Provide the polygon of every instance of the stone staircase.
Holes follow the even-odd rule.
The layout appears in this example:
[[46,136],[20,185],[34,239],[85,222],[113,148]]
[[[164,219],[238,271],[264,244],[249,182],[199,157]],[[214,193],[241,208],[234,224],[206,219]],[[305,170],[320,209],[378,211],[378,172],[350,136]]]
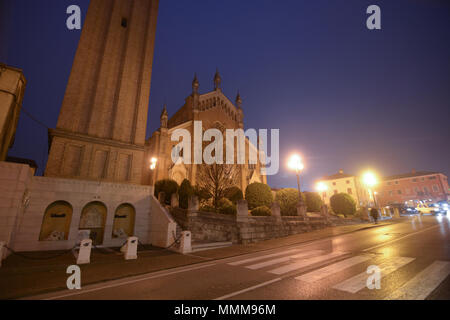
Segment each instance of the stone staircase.
[[232,242],[196,242],[192,243],[192,252],[196,252],[210,250],[228,247],[232,246]]

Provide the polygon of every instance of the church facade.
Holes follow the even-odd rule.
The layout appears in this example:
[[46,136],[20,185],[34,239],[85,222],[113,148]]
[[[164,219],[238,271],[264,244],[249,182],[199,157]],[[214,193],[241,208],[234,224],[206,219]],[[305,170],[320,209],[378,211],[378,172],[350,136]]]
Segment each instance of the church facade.
[[[172,153],[179,141],[172,141],[172,134],[178,129],[184,129],[189,132],[192,140],[190,144],[192,148],[191,154],[194,154],[194,122],[201,122],[203,132],[209,129],[219,129],[225,137],[225,130],[230,129],[235,130],[244,128],[244,116],[240,94],[238,93],[234,104],[226,97],[221,88],[222,80],[218,70],[214,77],[214,90],[203,94],[199,93],[200,84],[196,75],[192,83],[192,93],[185,99],[185,103],[170,119],[165,105],[161,115],[160,127],[146,142],[145,151],[146,159],[157,158],[158,164],[154,172],[148,171],[144,176],[146,182],[151,184],[161,179],[173,179],[180,185],[184,179],[188,179],[193,186],[198,183],[200,167],[204,164],[198,164],[174,162],[172,158]],[[244,191],[249,184],[256,182],[267,183],[267,177],[262,174],[263,166],[258,156],[257,163],[249,163],[249,150],[258,153],[257,147],[245,137],[245,164],[235,164],[238,175],[237,187]],[[235,159],[238,148],[234,147]]]

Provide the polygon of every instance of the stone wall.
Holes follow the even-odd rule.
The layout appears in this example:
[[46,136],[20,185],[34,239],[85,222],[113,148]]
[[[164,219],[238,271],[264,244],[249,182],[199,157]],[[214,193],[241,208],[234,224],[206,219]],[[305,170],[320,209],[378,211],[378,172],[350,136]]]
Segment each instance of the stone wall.
[[[79,241],[78,236],[81,214],[86,205],[95,202],[101,202],[106,208],[106,218],[104,227],[103,246],[116,247],[122,245],[125,239],[112,237],[113,227],[116,211],[122,204],[129,204],[135,209],[134,235],[138,237],[140,242],[162,247],[166,247],[173,243],[174,239],[173,233],[176,229],[176,224],[170,215],[159,203],[154,197],[152,187],[136,185],[54,178],[32,176],[32,169],[28,165],[0,162],[0,241],[5,241],[14,251],[33,251],[64,250],[72,248]],[[58,201],[65,201],[73,208],[67,240],[51,241],[40,241],[40,234],[46,210],[50,205]]]
[[302,233],[317,229],[323,228],[332,224],[329,220],[324,217],[317,215],[306,219],[300,216],[286,217],[279,217],[275,216],[265,217],[254,217],[247,215],[246,217],[205,212],[184,210],[177,208],[172,210],[172,215],[177,222],[184,230],[188,230],[192,232],[192,239],[195,243],[197,241],[218,242],[227,241],[235,243],[245,244]]

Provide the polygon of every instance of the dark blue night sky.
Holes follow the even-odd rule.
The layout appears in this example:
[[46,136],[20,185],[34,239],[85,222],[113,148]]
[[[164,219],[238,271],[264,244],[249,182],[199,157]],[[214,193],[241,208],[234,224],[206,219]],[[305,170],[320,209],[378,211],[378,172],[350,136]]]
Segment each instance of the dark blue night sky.
[[[450,174],[449,122],[450,116],[450,1],[420,0],[373,1],[357,0],[314,1],[286,0],[219,1],[205,0],[190,1],[161,0],[158,23],[149,116],[148,135],[158,128],[162,105],[167,101],[169,113],[173,114],[184,102],[184,98],[190,94],[193,75],[197,72],[202,92],[210,91],[216,66],[221,71],[225,93],[233,102],[238,88],[244,100],[245,123],[247,128],[280,128],[282,169],[278,175],[268,179],[272,187],[295,187],[296,179],[285,167],[286,156],[296,149],[304,155],[306,166],[304,181],[306,188],[312,188],[314,181],[324,175],[335,173],[341,168],[350,173],[357,173],[369,167],[384,175],[404,173],[413,169],[439,171]],[[2,39],[0,43],[0,61],[23,69],[28,83],[23,107],[49,127],[55,127],[80,33],[66,29],[66,7],[77,3],[85,14],[89,0],[0,0],[0,27]],[[14,146],[9,155],[35,159],[42,170],[46,161],[47,143],[47,130],[22,113]],[[366,27],[366,8],[374,3],[382,8],[382,31],[369,31]]]

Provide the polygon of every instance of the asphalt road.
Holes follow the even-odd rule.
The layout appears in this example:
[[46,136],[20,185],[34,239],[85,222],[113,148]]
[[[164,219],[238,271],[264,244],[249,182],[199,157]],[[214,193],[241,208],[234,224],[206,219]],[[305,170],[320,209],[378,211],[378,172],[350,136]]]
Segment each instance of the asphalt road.
[[[343,299],[347,300],[370,299],[450,299],[450,214],[446,217],[419,216],[405,217],[401,223],[369,229],[299,245],[292,246],[179,268],[85,287],[78,291],[67,291],[38,296],[32,299],[56,299],[73,300],[84,299],[107,300],[111,299],[202,300],[239,300],[282,299],[286,300],[323,299]],[[367,287],[368,277],[372,277],[369,283],[376,287],[371,289]],[[368,269],[375,273],[368,274]]]

